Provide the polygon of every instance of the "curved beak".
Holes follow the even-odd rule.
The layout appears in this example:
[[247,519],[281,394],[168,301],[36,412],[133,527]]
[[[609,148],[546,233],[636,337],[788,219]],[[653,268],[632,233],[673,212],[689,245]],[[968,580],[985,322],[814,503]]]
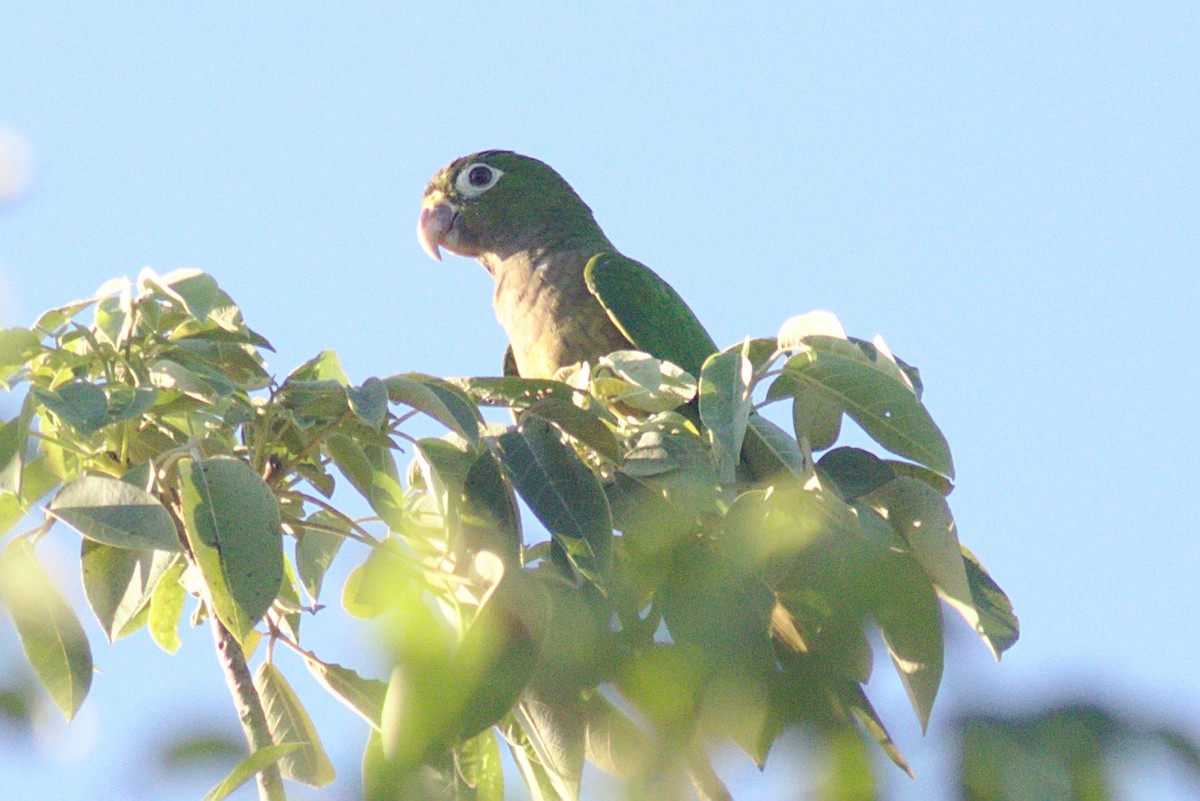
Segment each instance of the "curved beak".
[[422,209],[417,228],[418,239],[423,249],[430,257],[439,262],[442,260],[440,250],[450,230],[458,211],[456,206],[438,195],[429,195],[423,202]]

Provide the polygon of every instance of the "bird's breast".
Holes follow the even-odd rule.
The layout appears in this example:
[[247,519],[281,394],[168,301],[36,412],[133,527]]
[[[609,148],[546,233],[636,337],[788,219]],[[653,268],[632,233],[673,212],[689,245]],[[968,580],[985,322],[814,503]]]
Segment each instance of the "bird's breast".
[[560,367],[584,361],[593,361],[614,350],[630,347],[629,343],[612,322],[600,304],[587,288],[583,273],[587,258],[585,253],[571,258],[510,258],[492,268],[495,281],[494,307],[498,320],[508,334],[520,375],[529,378],[551,378]]

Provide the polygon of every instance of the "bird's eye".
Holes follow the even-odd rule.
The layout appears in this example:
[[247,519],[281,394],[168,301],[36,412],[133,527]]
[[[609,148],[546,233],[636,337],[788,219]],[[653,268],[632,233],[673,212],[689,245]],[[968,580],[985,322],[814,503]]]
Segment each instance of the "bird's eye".
[[501,170],[477,161],[460,171],[455,181],[455,188],[463,197],[476,197],[494,186],[504,174]]

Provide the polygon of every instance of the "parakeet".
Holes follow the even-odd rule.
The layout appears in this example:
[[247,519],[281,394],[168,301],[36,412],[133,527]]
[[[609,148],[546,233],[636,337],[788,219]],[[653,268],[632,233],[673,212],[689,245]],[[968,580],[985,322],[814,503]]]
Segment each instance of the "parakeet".
[[456,159],[437,173],[425,189],[417,237],[426,253],[440,262],[440,248],[477,259],[494,278],[494,312],[509,337],[518,373],[525,378],[551,378],[560,367],[595,360],[617,349],[636,349],[677,365],[697,377],[706,358],[718,348],[683,298],[649,268],[619,252],[604,234],[587,205],[557,172],[537,159],[502,150],[490,150]]

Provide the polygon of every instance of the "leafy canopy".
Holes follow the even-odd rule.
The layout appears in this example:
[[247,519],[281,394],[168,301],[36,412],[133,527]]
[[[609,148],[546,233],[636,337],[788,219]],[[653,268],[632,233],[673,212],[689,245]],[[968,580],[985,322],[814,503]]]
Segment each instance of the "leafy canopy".
[[[1017,640],[1017,622],[1007,598],[958,536],[947,501],[954,472],[949,447],[923,403],[920,375],[881,342],[849,338],[827,312],[792,318],[774,338],[748,340],[708,357],[697,376],[633,351],[564,371],[556,381],[497,378],[444,379],[411,373],[353,383],[328,350],[278,380],[265,369],[268,341],[248,327],[231,298],[206,273],[145,271],[135,281],[112,281],[94,296],[44,313],[32,327],[0,330],[0,383],[24,393],[18,416],[0,425],[0,535],[12,536],[0,560],[0,591],[36,675],[68,717],[83,703],[92,677],[90,645],[71,607],[38,564],[34,545],[60,522],[79,534],[87,602],[111,641],[145,628],[164,651],[177,652],[180,621],[190,602],[192,624],[214,617],[249,659],[268,642],[247,694],[262,708],[272,743],[244,759],[209,796],[216,799],[271,765],[293,780],[320,787],[334,778],[317,730],[273,656],[279,646],[299,653],[313,680],[360,715],[369,734],[363,762],[369,798],[502,799],[501,745],[511,752],[534,798],[576,799],[585,758],[649,793],[680,781],[685,771],[708,798],[724,790],[701,756],[710,741],[733,741],[761,766],[779,735],[798,725],[824,731],[832,743],[862,731],[908,770],[862,688],[873,666],[868,628],[878,628],[921,725],[927,724],[943,672],[942,600],[969,623],[997,657]],[[300,629],[307,614],[333,614],[324,577],[338,555],[356,560],[340,596],[345,614],[375,620],[393,667],[389,676],[369,679],[306,648]],[[891,456],[836,445],[844,415]],[[785,431],[762,415],[769,404],[790,405],[793,431]],[[445,429],[441,437],[413,437],[417,414]],[[40,505],[45,517],[33,530],[12,535],[17,524]],[[483,407],[510,409],[512,423],[486,422]],[[369,506],[375,517],[358,521],[344,511],[348,501]],[[524,531],[522,507],[540,524]]]

